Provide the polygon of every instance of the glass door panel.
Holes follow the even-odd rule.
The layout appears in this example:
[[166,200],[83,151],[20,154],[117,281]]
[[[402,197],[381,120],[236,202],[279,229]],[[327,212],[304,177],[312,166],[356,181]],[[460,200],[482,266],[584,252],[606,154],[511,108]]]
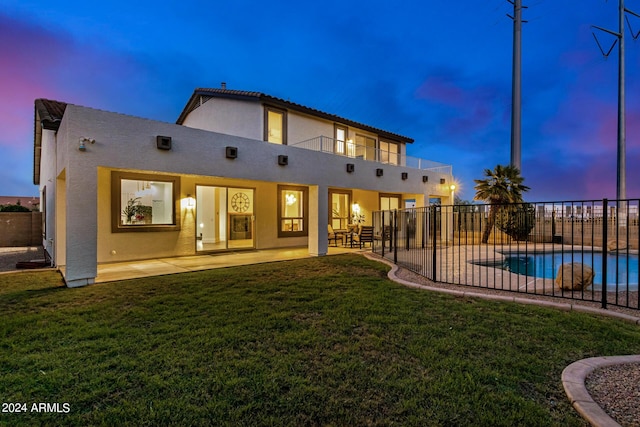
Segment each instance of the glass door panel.
[[253,208],[253,190],[210,186],[196,186],[196,250],[205,252],[209,251],[224,250],[235,248],[254,248],[255,234],[253,228],[254,221]]
[[253,248],[255,236],[254,229],[254,189],[230,188],[228,190],[227,199],[229,215],[228,226],[228,248]]

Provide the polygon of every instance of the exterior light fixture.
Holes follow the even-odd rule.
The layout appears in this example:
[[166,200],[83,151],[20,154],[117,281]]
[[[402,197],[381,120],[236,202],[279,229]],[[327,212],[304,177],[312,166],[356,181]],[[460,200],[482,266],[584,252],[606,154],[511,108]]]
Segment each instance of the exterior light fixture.
[[289,165],[288,164],[288,156],[284,155],[279,155],[278,158],[278,165],[283,166]]
[[402,180],[407,180],[408,178],[408,173],[406,172],[402,172],[401,175]]
[[352,163],[347,163],[346,166],[346,171],[349,173],[353,173],[355,169],[355,165]]
[[379,177],[383,176],[383,169],[379,168],[377,168],[376,171],[376,176]]
[[450,190],[453,191],[454,191],[456,187],[455,184],[451,184],[450,186]]
[[288,206],[290,206],[296,203],[297,199],[294,194],[290,193],[287,193],[285,197],[287,207]]
[[80,138],[79,143],[78,150],[81,151],[86,151],[86,144],[88,143],[93,144],[95,143],[95,139],[83,137],[84,138]]
[[422,180],[424,183],[428,182],[428,178],[430,178],[426,175],[424,175],[423,177],[422,175]]
[[440,184],[445,184],[446,182],[447,181],[443,178],[440,179]]

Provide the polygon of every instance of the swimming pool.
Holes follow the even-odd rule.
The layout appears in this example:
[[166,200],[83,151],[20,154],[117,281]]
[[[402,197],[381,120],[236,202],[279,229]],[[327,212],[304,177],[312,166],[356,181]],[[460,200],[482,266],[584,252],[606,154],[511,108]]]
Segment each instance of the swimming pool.
[[[503,268],[514,273],[541,278],[555,278],[560,264],[576,262],[591,266],[595,271],[594,288],[600,288],[603,282],[603,254],[599,252],[588,253],[576,252],[559,252],[555,253],[523,254],[505,254]],[[607,288],[615,291],[616,285],[625,289],[629,283],[629,290],[638,290],[638,255],[615,254],[608,254],[606,258],[607,266]]]

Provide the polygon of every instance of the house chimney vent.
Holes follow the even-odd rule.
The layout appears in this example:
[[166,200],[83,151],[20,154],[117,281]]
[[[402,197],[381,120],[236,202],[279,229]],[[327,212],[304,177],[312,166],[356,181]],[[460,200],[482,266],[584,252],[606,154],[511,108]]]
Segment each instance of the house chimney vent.
[[225,90],[227,89],[227,85],[226,82],[221,82],[221,89]]

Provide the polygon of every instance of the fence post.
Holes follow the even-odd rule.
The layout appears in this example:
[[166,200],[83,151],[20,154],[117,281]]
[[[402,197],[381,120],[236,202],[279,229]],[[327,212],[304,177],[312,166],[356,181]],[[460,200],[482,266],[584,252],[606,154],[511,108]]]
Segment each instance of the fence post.
[[381,255],[384,259],[385,251],[385,223],[384,219],[386,218],[384,216],[385,210],[381,211],[381,240],[382,244]]
[[411,239],[410,228],[411,216],[407,210],[404,210],[403,213],[404,218],[403,221],[405,225],[405,248],[408,252],[410,248],[410,237]]
[[394,242],[393,246],[394,256],[394,264],[397,264],[397,237],[398,233],[397,226],[397,210],[392,211],[393,225],[392,227],[393,231],[393,236]]
[[432,245],[431,243],[432,253],[432,280],[437,282],[437,276],[436,267],[437,263],[436,246],[436,206],[432,205],[430,209],[431,236]]
[[603,277],[602,280],[602,308],[605,309],[607,308],[607,257],[608,250],[607,246],[608,234],[608,218],[607,214],[608,204],[608,199],[604,198],[603,201],[603,211],[602,248],[602,273]]

